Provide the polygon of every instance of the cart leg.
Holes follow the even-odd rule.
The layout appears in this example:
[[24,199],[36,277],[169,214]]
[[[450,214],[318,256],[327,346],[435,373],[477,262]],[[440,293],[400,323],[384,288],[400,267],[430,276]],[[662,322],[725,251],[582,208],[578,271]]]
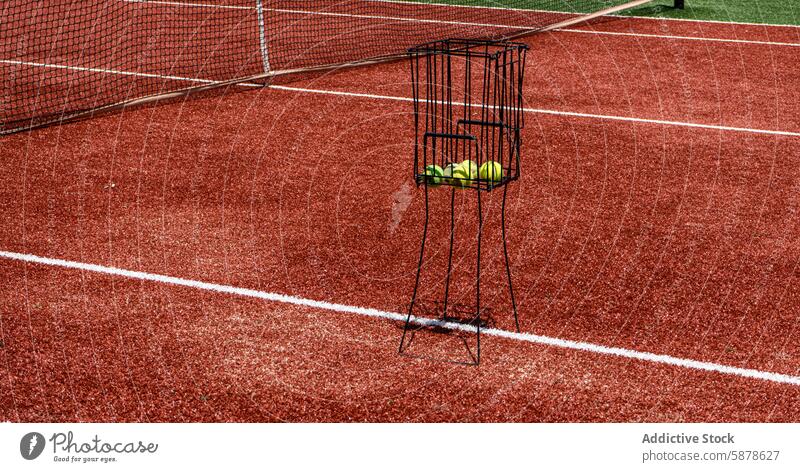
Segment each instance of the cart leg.
[[449,293],[449,288],[452,269],[452,261],[454,241],[454,210],[455,188],[451,188],[450,214],[451,218],[449,250],[447,270],[445,281],[444,304],[442,316],[446,319],[447,315]]
[[416,300],[424,254],[425,244],[427,236],[429,215],[428,185],[425,182],[425,212],[424,225],[417,271],[413,292],[408,312],[407,318],[405,322],[398,353],[402,353],[405,346],[405,339],[410,325],[410,321]]
[[483,228],[483,219],[481,201],[481,191],[476,189],[477,199],[478,227],[477,234],[476,288],[476,338],[477,344],[475,365],[480,364],[480,353],[481,315],[480,292],[481,258],[481,244]]
[[507,195],[508,185],[504,186],[501,213],[502,240],[507,275],[508,285],[512,306],[515,324],[517,332],[520,332],[520,327],[519,322],[512,281],[508,251],[507,247],[506,228],[505,216]]

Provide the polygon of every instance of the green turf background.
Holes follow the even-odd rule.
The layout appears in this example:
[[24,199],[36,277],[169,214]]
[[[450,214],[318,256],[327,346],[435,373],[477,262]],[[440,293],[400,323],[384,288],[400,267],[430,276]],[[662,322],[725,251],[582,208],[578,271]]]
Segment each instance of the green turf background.
[[[800,0],[685,0],[686,10],[674,10],[672,0],[655,0],[653,3],[622,12],[623,15],[665,17],[755,23],[800,25]],[[505,6],[512,6],[516,8],[525,8],[525,3],[529,4],[531,9],[566,11],[593,11],[603,7],[603,0],[409,0],[425,3],[437,3],[478,6],[493,5],[500,7]]]
[[686,9],[682,11],[671,8],[672,2],[665,0],[659,0],[653,4],[623,12],[627,14],[641,16],[649,16],[741,22],[795,25],[800,25],[800,1],[796,0],[686,0]]

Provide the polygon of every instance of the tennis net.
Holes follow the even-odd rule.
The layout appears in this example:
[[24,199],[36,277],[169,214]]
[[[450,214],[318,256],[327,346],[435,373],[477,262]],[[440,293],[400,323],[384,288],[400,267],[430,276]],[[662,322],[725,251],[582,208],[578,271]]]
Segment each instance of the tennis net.
[[480,39],[508,38],[573,21],[579,21],[597,13],[646,3],[652,0],[474,0],[449,1],[335,0],[5,0],[2,4],[2,27],[0,31],[0,63],[4,92],[0,104],[0,135],[150,101],[245,82],[262,84],[272,76],[342,64],[396,56],[416,44],[449,37]]

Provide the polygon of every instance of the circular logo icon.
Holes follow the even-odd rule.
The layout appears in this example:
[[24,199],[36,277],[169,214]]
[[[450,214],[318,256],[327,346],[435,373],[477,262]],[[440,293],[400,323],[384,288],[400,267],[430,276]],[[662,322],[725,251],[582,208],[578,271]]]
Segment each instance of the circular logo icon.
[[37,432],[30,432],[22,437],[20,444],[20,452],[23,458],[27,460],[34,460],[43,452],[45,445],[45,439],[43,435]]

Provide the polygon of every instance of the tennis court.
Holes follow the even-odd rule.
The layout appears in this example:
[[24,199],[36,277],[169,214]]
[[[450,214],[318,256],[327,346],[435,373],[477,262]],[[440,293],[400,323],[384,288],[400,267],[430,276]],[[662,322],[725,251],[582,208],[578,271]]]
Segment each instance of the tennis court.
[[[530,47],[523,90],[525,123],[519,181],[508,188],[506,223],[521,329],[516,333],[503,285],[486,284],[484,296],[496,315],[483,340],[481,365],[470,367],[396,353],[417,268],[424,200],[413,179],[412,95],[406,59],[285,77],[261,77],[192,96],[110,110],[91,118],[1,136],[0,271],[0,421],[528,421],[757,421],[792,422],[800,418],[799,321],[800,101],[800,26],[604,15],[592,21],[516,38]],[[20,115],[6,114],[5,130],[52,119],[67,103],[42,100],[48,96],[74,97],[69,114],[192,86],[215,85],[265,72],[257,18],[291,27],[269,37],[270,69],[285,70],[357,60],[361,44],[369,57],[390,55],[391,37],[374,38],[377,25],[392,25],[400,52],[434,34],[445,37],[477,28],[491,36],[542,28],[541,17],[522,10],[408,2],[289,2],[258,12],[246,2],[119,1],[114,8],[165,34],[157,39],[185,45],[158,56],[152,42],[129,55],[136,67],[115,67],[114,53],[97,62],[91,41],[22,58],[4,50],[0,62],[15,78],[60,71],[32,89],[7,93],[5,107],[23,105]],[[472,194],[458,191],[455,269],[473,270]],[[421,338],[419,348],[436,355],[453,356],[470,326],[453,326]],[[433,222],[426,264],[446,265],[449,222]],[[485,245],[482,279],[502,281],[503,255],[494,232]],[[499,225],[501,197],[491,192],[484,203],[488,227]],[[453,300],[467,303],[473,287],[468,276],[453,279]],[[442,273],[432,272],[420,285],[422,298],[438,295]],[[177,28],[186,15],[199,15],[207,30]],[[318,16],[343,20],[337,29],[315,27]],[[433,205],[449,201],[450,191],[431,190]],[[168,60],[171,70],[152,73]]]

